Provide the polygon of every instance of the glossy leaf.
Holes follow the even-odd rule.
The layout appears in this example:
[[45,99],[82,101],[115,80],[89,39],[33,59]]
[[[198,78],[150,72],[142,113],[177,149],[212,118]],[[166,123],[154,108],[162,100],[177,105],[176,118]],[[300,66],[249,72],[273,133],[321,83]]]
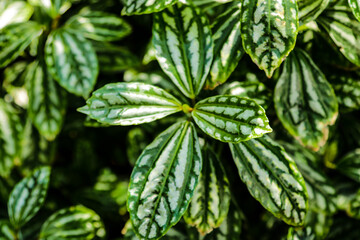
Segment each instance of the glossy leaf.
[[131,26],[124,20],[114,15],[107,13],[99,11],[91,11],[85,8],[85,10],[74,16],[67,21],[66,25],[66,29],[72,31],[76,33],[80,33],[87,38],[89,38],[98,41],[114,41],[119,40],[131,33]]
[[295,0],[244,0],[243,3],[241,16],[241,33],[243,41],[243,45],[245,50],[259,67],[261,69],[265,71],[266,75],[270,78],[275,70],[277,69],[294,47],[296,41],[298,25],[298,9]]
[[41,134],[49,141],[54,140],[60,131],[64,120],[65,108],[65,94],[47,72],[46,66],[37,62],[34,62],[28,67],[26,75],[27,87],[29,98],[29,115],[33,123]]
[[102,123],[114,125],[136,125],[144,123],[151,122],[182,110],[181,103],[175,98],[164,90],[160,88],[147,84],[134,82],[136,83],[116,83],[108,84],[102,88],[94,92],[91,98],[87,99],[87,105],[79,109],[79,111]]
[[132,15],[147,14],[161,11],[179,1],[177,0],[144,0],[138,1],[140,0],[125,0],[124,7],[122,11],[122,15]]
[[196,104],[192,112],[193,117],[199,128],[215,139],[225,142],[237,142],[249,140],[249,139],[263,136],[263,135],[272,131],[265,113],[264,109],[254,101],[247,98],[242,98],[234,96],[229,96],[221,95],[208,98],[201,101]]
[[17,238],[16,234],[14,230],[9,222],[5,220],[0,220],[0,240],[16,240]]
[[48,15],[54,19],[66,12],[71,6],[71,1],[67,0],[29,0],[29,1],[32,5],[37,6],[43,9]]
[[137,161],[132,173],[128,194],[128,209],[134,230],[141,239],[157,239],[164,235],[170,228],[178,222],[186,210],[189,204],[198,181],[202,166],[202,158],[198,139],[195,128],[191,122],[178,122],[173,125],[163,132],[149,145],[145,149]]
[[345,156],[336,163],[336,169],[348,177],[360,183],[360,170],[359,172],[360,166],[360,149],[356,149]]
[[314,20],[326,9],[330,2],[330,0],[298,0],[297,2],[299,9],[299,19],[302,24],[305,24],[310,22]]
[[245,52],[242,47],[242,41],[240,33],[240,19],[241,3],[239,3],[234,6],[218,17],[215,21],[212,26],[213,37],[214,43],[214,57],[206,87],[212,89],[226,81],[235,69],[239,62]]
[[81,35],[68,32],[62,28],[51,33],[47,41],[45,49],[45,58],[48,70],[52,77],[59,82],[60,85],[73,94],[87,98],[94,87],[98,76],[98,63],[95,52],[90,42],[84,39]]
[[1,29],[10,24],[15,23],[24,22],[28,20],[31,16],[33,13],[33,8],[27,3],[23,1],[8,1],[7,4],[5,0],[5,3],[3,7],[4,8],[0,10],[0,29]]
[[236,144],[230,144],[230,148],[235,162],[238,168],[240,177],[247,186],[250,193],[257,200],[270,212],[290,225],[299,226],[303,225],[308,207],[308,197],[304,180],[293,159],[288,156],[283,148],[265,135],[264,137],[243,142]]
[[284,126],[300,143],[307,147],[317,151],[326,143],[329,133],[329,127],[335,123],[338,113],[338,106],[336,97],[332,88],[321,71],[307,54],[301,50],[297,50],[289,56],[285,63],[283,71],[280,78],[277,83],[274,95],[274,99],[277,115]]
[[30,21],[23,23],[17,23],[9,25],[4,28],[0,30],[0,68],[7,65],[19,56],[30,44],[36,37],[40,36],[43,31],[42,27],[37,23]]
[[21,155],[21,135],[23,131],[23,127],[21,123],[20,119],[16,112],[6,103],[0,98],[0,176],[7,177],[10,173],[12,168],[15,163],[19,163]]
[[231,198],[228,180],[224,169],[216,155],[210,148],[204,148],[204,157],[203,169],[196,189],[187,211],[184,216],[186,223],[196,227],[201,234],[204,235],[210,232],[215,228],[218,228],[224,220],[228,214]]
[[200,92],[204,84],[210,69],[213,57],[213,44],[210,27],[209,27],[206,16],[201,14],[200,10],[196,8],[184,5],[175,5],[160,13],[154,15],[153,34],[153,43],[156,50],[156,56],[161,67],[174,83],[183,93],[186,96],[194,99]]
[[18,183],[14,188],[10,195],[8,202],[8,209],[9,217],[10,221],[14,227],[18,228],[25,224],[32,218],[33,218],[42,206],[45,200],[50,179],[50,167],[41,167],[33,172],[31,176],[25,178]]
[[40,236],[39,240],[90,240],[96,237],[102,238],[105,234],[105,230],[102,222],[99,216],[92,210],[79,205],[70,208],[62,209],[58,211],[49,217],[43,225],[41,229]]
[[354,15],[359,22],[360,20],[360,1],[358,0],[348,0],[349,4],[350,7]]
[[287,239],[290,240],[315,240],[317,239],[316,236],[311,227],[306,227],[302,229],[296,229],[292,227],[290,227],[288,232]]

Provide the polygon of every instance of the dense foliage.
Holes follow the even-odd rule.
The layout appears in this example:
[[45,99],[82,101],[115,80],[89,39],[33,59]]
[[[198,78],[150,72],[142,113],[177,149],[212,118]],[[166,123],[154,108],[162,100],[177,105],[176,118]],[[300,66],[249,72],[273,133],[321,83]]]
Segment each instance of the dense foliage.
[[0,0],[0,194],[0,240],[125,239],[188,239],[193,240],[236,239],[360,239],[360,0],[77,0]]

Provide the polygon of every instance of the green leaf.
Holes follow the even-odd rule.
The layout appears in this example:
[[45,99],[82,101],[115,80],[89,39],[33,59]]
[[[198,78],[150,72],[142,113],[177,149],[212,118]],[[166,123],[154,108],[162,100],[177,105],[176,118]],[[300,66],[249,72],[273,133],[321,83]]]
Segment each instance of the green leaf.
[[356,149],[345,156],[336,163],[336,169],[338,170],[346,176],[360,183],[360,170],[359,172],[360,164],[360,149]]
[[26,77],[28,94],[29,96],[29,106],[28,111],[33,123],[41,134],[48,140],[53,141],[60,131],[64,120],[64,116],[66,108],[65,95],[48,73],[46,67],[42,63],[34,62],[28,67]]
[[17,240],[17,237],[15,232],[10,223],[6,220],[0,220],[0,240]]
[[293,159],[288,156],[282,147],[265,135],[264,137],[243,142],[236,144],[230,144],[230,148],[235,162],[238,168],[240,177],[247,186],[251,195],[257,200],[269,211],[277,217],[280,218],[289,225],[300,226],[304,224],[306,214],[308,207],[308,197],[304,180]]
[[32,6],[37,6],[43,9],[50,17],[54,19],[63,14],[71,7],[71,1],[65,0],[29,0],[30,4],[34,5]]
[[192,7],[178,4],[171,7],[160,13],[154,15],[153,34],[153,43],[156,50],[156,56],[161,67],[174,83],[183,93],[186,96],[193,99],[199,94],[205,82],[210,69],[213,57],[213,43],[210,28],[206,16],[202,14],[199,9]]
[[214,57],[206,87],[212,89],[226,81],[235,69],[245,52],[242,47],[242,41],[240,31],[240,19],[241,3],[237,3],[236,5],[230,8],[224,13],[217,17],[211,28],[212,28],[214,44]]
[[77,15],[75,15],[67,21],[66,26],[65,26],[67,30],[82,34],[87,38],[92,39],[98,41],[117,41],[130,34],[132,30],[130,25],[124,20],[112,14],[99,11],[90,11],[89,9],[85,9]]
[[30,44],[34,39],[41,35],[43,31],[42,27],[37,23],[30,21],[23,23],[17,23],[9,25],[4,28],[0,30],[0,68],[4,67],[10,63],[20,55]]
[[299,9],[299,19],[302,25],[310,22],[314,20],[326,9],[330,2],[330,0],[298,0],[297,2]]
[[195,190],[194,194],[187,211],[184,216],[186,223],[196,227],[201,234],[204,235],[210,232],[215,228],[218,228],[227,216],[230,204],[231,197],[228,180],[224,169],[214,152],[208,147],[203,150],[204,154],[203,158],[204,160],[202,172],[200,176],[199,182]]
[[105,234],[105,230],[102,222],[99,216],[92,210],[79,205],[68,208],[62,209],[58,211],[49,217],[43,225],[41,229],[40,236],[39,240],[90,240],[96,237],[103,238]]
[[273,74],[273,73],[280,65],[295,46],[298,27],[298,8],[295,0],[244,0],[242,8],[241,19],[241,33],[243,41],[243,45],[245,50],[256,64],[264,71],[269,79]]
[[164,235],[170,228],[178,222],[186,210],[189,204],[198,181],[202,166],[202,158],[197,135],[194,125],[189,121],[176,123],[160,134],[143,152],[137,161],[132,173],[128,194],[128,208],[135,233],[142,239],[157,239]]
[[58,29],[51,33],[46,43],[45,50],[45,58],[48,70],[52,77],[59,82],[60,85],[73,94],[87,98],[94,87],[97,79],[99,69],[98,68],[98,61],[94,50],[91,44],[79,34],[71,33],[63,29]]
[[122,15],[134,15],[147,14],[161,11],[179,1],[177,0],[140,0],[142,1],[136,0],[124,0],[124,7],[122,11]]
[[359,22],[360,20],[360,0],[348,0],[349,4],[350,7],[354,15]]
[[339,50],[349,61],[358,66],[360,66],[360,22],[355,19],[348,6],[343,6],[341,4],[328,8],[324,12],[317,20],[324,28],[328,33],[330,37],[337,46]]
[[269,125],[269,121],[266,116],[263,108],[254,101],[252,99],[221,95],[208,98],[201,101],[196,104],[192,112],[192,115],[195,121],[200,128],[202,130],[210,136],[218,140],[225,142],[234,142],[234,143],[248,140],[252,138],[260,137],[267,133],[272,132],[272,130]]
[[287,239],[290,240],[315,240],[317,239],[316,236],[311,227],[307,227],[302,229],[296,229],[292,227],[290,227],[288,232]]
[[87,100],[87,105],[79,109],[79,111],[102,123],[125,126],[130,125],[138,125],[144,123],[151,122],[165,117],[171,114],[178,112],[182,110],[181,103],[175,98],[164,90],[160,88],[148,84],[133,82],[135,83],[116,83],[108,84],[93,93],[92,97]]
[[33,13],[33,8],[27,3],[23,1],[11,1],[6,2],[5,0],[5,6],[4,4],[3,9],[0,10],[0,29],[4,28],[6,26],[13,23],[25,22],[30,19],[30,18]]
[[8,177],[14,164],[19,163],[21,155],[21,135],[23,131],[23,127],[20,120],[19,116],[15,112],[13,108],[1,99],[0,100],[0,176],[4,177]]
[[300,50],[295,50],[286,61],[280,78],[277,83],[274,95],[274,99],[277,115],[284,126],[289,132],[293,136],[302,144],[307,147],[317,151],[326,143],[329,133],[329,127],[335,123],[338,115],[338,105],[336,97],[332,88],[321,71],[304,51]]
[[33,172],[31,176],[25,178],[18,183],[14,188],[10,195],[8,202],[8,209],[9,217],[10,221],[14,227],[19,228],[33,218],[42,206],[45,200],[50,179],[50,174],[51,170],[50,167],[41,167]]

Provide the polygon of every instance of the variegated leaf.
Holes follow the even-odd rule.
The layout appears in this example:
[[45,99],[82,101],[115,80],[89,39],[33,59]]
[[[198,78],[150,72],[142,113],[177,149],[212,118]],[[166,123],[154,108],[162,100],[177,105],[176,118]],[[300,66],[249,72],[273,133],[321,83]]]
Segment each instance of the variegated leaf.
[[147,14],[161,11],[179,1],[180,0],[124,0],[124,5],[125,5],[122,11],[122,15],[132,15]]
[[264,109],[254,101],[250,99],[233,96],[220,95],[208,98],[201,101],[196,104],[192,112],[192,116],[197,124],[205,133],[218,140],[225,142],[232,142],[234,143],[248,140],[252,138],[260,137],[267,133],[272,132],[271,128],[269,125],[269,121],[266,116]]
[[8,212],[10,221],[14,227],[18,228],[27,223],[30,219],[34,217],[44,203],[50,179],[50,174],[51,170],[50,167],[41,167],[33,172],[31,176],[25,178],[18,183],[14,188],[10,195],[8,202]]
[[313,231],[311,227],[308,226],[302,229],[296,229],[292,227],[290,228],[289,229],[287,237],[287,240],[315,240],[317,239],[316,235]]
[[29,0],[30,3],[35,6],[42,8],[48,15],[54,19],[66,12],[71,6],[71,1],[67,0]]
[[100,239],[105,236],[105,230],[102,222],[99,216],[92,210],[79,205],[68,208],[62,209],[50,216],[42,226],[39,239],[42,240],[83,240]]
[[244,0],[243,3],[241,16],[241,33],[243,41],[243,45],[245,50],[259,67],[261,69],[265,71],[266,75],[270,78],[275,70],[277,69],[294,47],[296,41],[298,25],[298,8],[295,0]]
[[199,9],[189,6],[177,4],[162,12],[154,15],[153,32],[153,43],[156,50],[156,56],[161,67],[174,83],[183,93],[186,96],[193,99],[199,94],[204,84],[210,69],[213,57],[213,43],[210,28],[206,16],[201,13]]
[[11,107],[0,98],[0,176],[7,177],[10,173],[12,168],[15,163],[19,163],[21,155],[21,135],[23,131],[23,127],[19,117]]
[[40,36],[43,31],[42,27],[37,23],[30,21],[23,23],[17,23],[9,25],[4,28],[0,30],[0,68],[4,67],[18,57],[30,44],[36,37]]
[[128,208],[135,233],[142,239],[157,239],[164,235],[170,228],[178,222],[186,210],[189,204],[198,181],[202,166],[202,158],[197,135],[194,125],[190,122],[177,122],[162,133],[149,145],[145,149],[137,161],[131,176],[128,194]]
[[187,211],[184,216],[186,223],[196,227],[201,234],[204,235],[210,232],[215,228],[218,228],[227,216],[230,204],[231,197],[228,180],[224,168],[214,152],[209,147],[204,149],[204,154],[203,158],[204,160],[202,172],[200,176],[199,183],[195,190],[194,194]]
[[217,18],[212,26],[213,37],[214,43],[214,57],[210,72],[209,77],[206,84],[206,88],[214,89],[217,86],[223,83],[227,80],[238,64],[240,60],[245,52],[242,47],[242,41],[240,31],[240,19],[241,3],[237,3]]
[[324,12],[317,20],[325,29],[328,33],[333,41],[337,46],[339,50],[349,61],[358,66],[360,66],[360,22],[355,19],[348,6],[344,5],[343,6],[339,0],[340,4],[336,4],[332,7],[328,8]]
[[73,94],[87,98],[94,87],[97,79],[99,69],[98,68],[98,61],[94,50],[91,44],[79,34],[71,33],[63,29],[58,29],[51,33],[46,43],[45,50],[45,58],[48,70],[52,77],[59,82],[60,85]]
[[17,237],[15,232],[10,223],[6,220],[0,220],[0,240],[17,240]]
[[348,0],[349,4],[350,7],[354,15],[359,22],[360,20],[360,0]]
[[330,0],[298,0],[297,2],[299,9],[299,19],[302,25],[310,22],[314,20],[326,9],[330,2]]
[[67,30],[82,34],[86,37],[98,41],[114,41],[119,40],[131,33],[131,26],[124,20],[112,14],[99,11],[90,11],[89,9],[85,9],[77,15],[75,15],[67,21],[66,26]]
[[91,98],[87,99],[87,105],[79,109],[79,111],[102,123],[114,125],[120,125],[124,126],[129,125],[138,125],[144,123],[151,122],[182,110],[182,105],[177,99],[162,89],[148,84],[133,82],[135,83],[116,83],[108,84],[94,92]]
[[277,217],[281,219],[288,224],[296,226],[303,225],[308,207],[308,197],[304,180],[293,159],[288,156],[282,147],[265,135],[264,137],[243,142],[236,144],[230,144],[230,148],[235,162],[238,168],[240,177],[247,186],[250,193],[257,200],[269,211]]
[[28,67],[26,75],[27,87],[29,98],[29,115],[33,123],[41,134],[49,141],[53,141],[60,131],[64,120],[65,108],[65,94],[47,72],[46,65],[36,62],[34,62]]
[[360,183],[360,149],[356,149],[345,156],[336,163],[336,169],[338,170],[346,176]]
[[300,50],[296,50],[287,59],[280,78],[277,83],[274,95],[274,99],[277,115],[284,126],[289,132],[293,136],[302,144],[307,147],[317,151],[326,143],[329,133],[329,127],[335,123],[338,115],[338,105],[336,97],[332,88],[321,71],[304,51]]
[[33,13],[33,8],[27,3],[23,1],[5,1],[4,6],[0,6],[0,7],[4,7],[0,10],[0,29],[1,29],[10,24],[14,23],[25,22],[30,18]]
[[233,1],[231,0],[194,0],[190,1],[192,0],[186,0],[189,2],[191,1],[194,5],[199,6],[209,5],[211,4],[215,5],[219,4],[223,4]]

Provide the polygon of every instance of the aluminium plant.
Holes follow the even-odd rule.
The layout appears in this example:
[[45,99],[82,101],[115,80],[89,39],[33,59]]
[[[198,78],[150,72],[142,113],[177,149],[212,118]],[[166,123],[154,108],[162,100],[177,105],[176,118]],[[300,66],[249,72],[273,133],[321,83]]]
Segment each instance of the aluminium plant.
[[0,240],[54,239],[177,239],[203,240],[220,239],[360,239],[360,233],[360,4],[358,0],[75,0],[0,0],[0,73],[2,87],[0,105]]

